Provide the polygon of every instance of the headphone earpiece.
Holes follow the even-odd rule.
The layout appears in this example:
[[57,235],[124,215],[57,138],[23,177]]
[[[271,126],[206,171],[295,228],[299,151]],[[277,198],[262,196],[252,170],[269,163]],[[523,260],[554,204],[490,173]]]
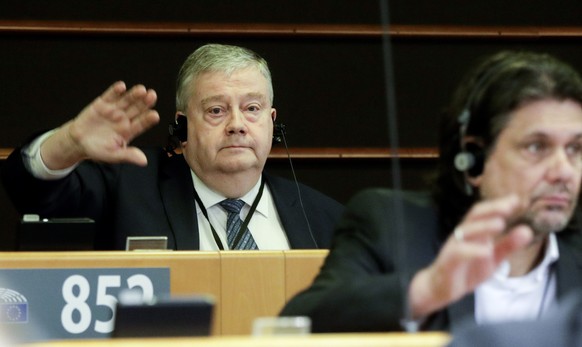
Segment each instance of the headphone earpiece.
[[454,159],[454,165],[457,170],[463,172],[473,167],[475,161],[474,157],[471,153],[464,151],[458,153],[457,154]]
[[[187,141],[187,116],[180,114],[176,117],[175,121],[170,123],[168,128],[169,136],[177,138],[181,142]],[[278,144],[283,142],[283,139],[286,133],[286,127],[284,124],[273,121],[273,144]]]
[[465,185],[465,193],[470,196],[474,193],[471,185],[466,178],[480,176],[483,172],[485,157],[483,147],[475,142],[469,142],[465,143],[472,115],[472,110],[473,105],[477,100],[477,96],[483,92],[483,88],[500,69],[501,67],[495,67],[489,68],[475,83],[469,92],[463,108],[457,119],[459,126],[458,130],[459,134],[458,139],[460,143],[460,152],[455,155],[454,162],[454,167],[459,171],[464,173]]
[[187,118],[184,114],[180,114],[176,117],[175,121],[170,123],[169,126],[168,131],[170,136],[177,138],[180,142],[184,142],[187,141]]
[[456,169],[462,172],[466,172],[469,177],[474,177],[478,176],[483,172],[484,164],[484,155],[482,147],[475,143],[468,143],[464,145],[463,150],[456,155],[454,159],[454,165]]

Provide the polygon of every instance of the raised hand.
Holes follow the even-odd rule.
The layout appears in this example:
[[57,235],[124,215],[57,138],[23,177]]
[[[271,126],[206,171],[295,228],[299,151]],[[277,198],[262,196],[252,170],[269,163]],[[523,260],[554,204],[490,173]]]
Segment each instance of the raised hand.
[[415,315],[420,317],[440,309],[474,291],[477,286],[487,280],[494,272],[501,263],[515,252],[523,249],[533,241],[533,232],[529,226],[523,224],[512,226],[511,222],[523,209],[517,196],[512,195],[504,198],[486,201],[477,204],[471,209],[446,242],[435,261],[428,267],[416,274],[411,283],[409,290],[409,297],[412,310]]
[[43,160],[49,169],[61,169],[73,165],[81,160],[88,159],[111,163],[127,162],[143,166],[148,163],[144,153],[140,149],[127,145],[136,137],[159,122],[159,114],[152,108],[157,100],[157,96],[154,90],[148,90],[142,85],[137,85],[128,90],[124,82],[116,82],[84,109],[72,120],[65,124],[42,144],[41,153]]

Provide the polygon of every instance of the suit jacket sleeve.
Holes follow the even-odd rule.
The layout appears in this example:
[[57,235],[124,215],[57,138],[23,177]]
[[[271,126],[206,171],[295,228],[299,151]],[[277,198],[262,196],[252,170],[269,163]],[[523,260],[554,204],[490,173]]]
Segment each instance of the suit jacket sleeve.
[[[434,258],[436,245],[436,219],[433,210],[429,205],[426,195],[405,194],[396,197],[391,191],[375,189],[362,192],[351,200],[343,217],[338,225],[332,247],[320,273],[316,278],[312,286],[291,300],[282,311],[280,315],[308,315],[312,320],[312,328],[314,332],[354,331],[392,331],[401,330],[400,321],[404,316],[405,304],[405,292],[408,286],[408,275],[427,265]],[[402,204],[404,227],[406,234],[406,240],[397,239],[400,234],[395,229],[395,201]],[[403,249],[408,252],[399,253]]]
[[26,169],[21,153],[21,149],[17,148],[10,155],[2,168],[2,180],[6,190],[19,213],[34,213],[46,216],[56,217],[65,216],[82,216],[99,219],[105,201],[107,177],[115,176],[114,170],[109,170],[94,163],[84,162],[72,173],[63,179],[55,180],[45,180],[37,179]]
[[95,242],[95,249],[124,249],[127,236],[168,236],[169,247],[176,249],[198,249],[197,226],[194,214],[189,213],[194,207],[193,188],[189,170],[181,156],[170,160],[160,148],[144,151],[148,157],[148,167],[140,167],[129,164],[102,164],[84,160],[71,174],[62,179],[49,181],[34,178],[25,167],[19,149],[15,150],[4,164],[2,171],[2,178],[8,194],[20,213],[35,213],[45,217],[88,217],[95,220],[98,230]]

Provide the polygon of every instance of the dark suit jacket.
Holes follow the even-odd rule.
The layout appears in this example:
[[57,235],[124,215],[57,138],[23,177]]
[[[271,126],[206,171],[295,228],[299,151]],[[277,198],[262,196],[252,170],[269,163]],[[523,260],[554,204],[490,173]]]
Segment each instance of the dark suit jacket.
[[[6,190],[20,213],[34,213],[46,217],[69,217],[80,216],[92,218],[97,222],[98,230],[97,249],[124,249],[127,236],[168,236],[168,247],[178,250],[199,250],[199,238],[193,186],[189,167],[181,155],[170,157],[161,149],[145,150],[148,160],[148,167],[140,167],[130,164],[108,165],[85,161],[71,174],[62,180],[46,181],[36,179],[27,172],[18,148],[9,156],[2,170],[2,177]],[[301,208],[295,183],[281,178],[265,174],[266,183],[270,189],[282,223],[291,247],[295,249],[329,248],[334,226],[344,207],[336,201],[304,185],[300,185],[302,198],[313,236],[311,235]]]
[[[371,189],[356,195],[350,202],[338,225],[332,247],[322,269],[311,287],[291,300],[282,311],[280,315],[306,315],[311,317],[313,332],[346,331],[392,331],[403,330],[400,321],[405,315],[405,294],[411,275],[432,262],[442,245],[437,228],[438,222],[435,208],[429,195],[425,193],[395,192],[379,189]],[[559,299],[571,290],[582,287],[582,237],[579,231],[565,231],[557,233],[560,255],[556,269],[558,278],[557,293]],[[465,319],[474,319],[474,295],[468,295],[461,300],[434,314],[425,321],[423,330],[454,330]]]

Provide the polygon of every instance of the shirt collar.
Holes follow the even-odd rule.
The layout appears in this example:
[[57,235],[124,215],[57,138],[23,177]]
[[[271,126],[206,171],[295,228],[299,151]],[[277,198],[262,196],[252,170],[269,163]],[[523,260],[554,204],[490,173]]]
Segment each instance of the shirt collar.
[[[533,279],[531,280],[539,280],[543,278],[548,272],[551,264],[552,264],[559,259],[559,250],[555,233],[550,233],[548,236],[548,243],[547,243],[544,251],[545,253],[543,260],[531,271],[523,277],[528,277]],[[510,271],[510,265],[508,261],[503,261],[495,272],[494,277],[497,281],[504,282],[510,280],[508,276]]]
[[[190,169],[194,186],[194,187],[206,209],[212,208],[213,207],[225,199],[226,197],[210,188],[195,174],[193,170]],[[259,191],[261,183],[261,179],[259,179],[255,185],[251,188],[252,189],[240,198],[250,209]],[[266,193],[267,188],[265,187],[263,194],[257,206],[256,211],[268,218],[269,202],[270,195]]]

